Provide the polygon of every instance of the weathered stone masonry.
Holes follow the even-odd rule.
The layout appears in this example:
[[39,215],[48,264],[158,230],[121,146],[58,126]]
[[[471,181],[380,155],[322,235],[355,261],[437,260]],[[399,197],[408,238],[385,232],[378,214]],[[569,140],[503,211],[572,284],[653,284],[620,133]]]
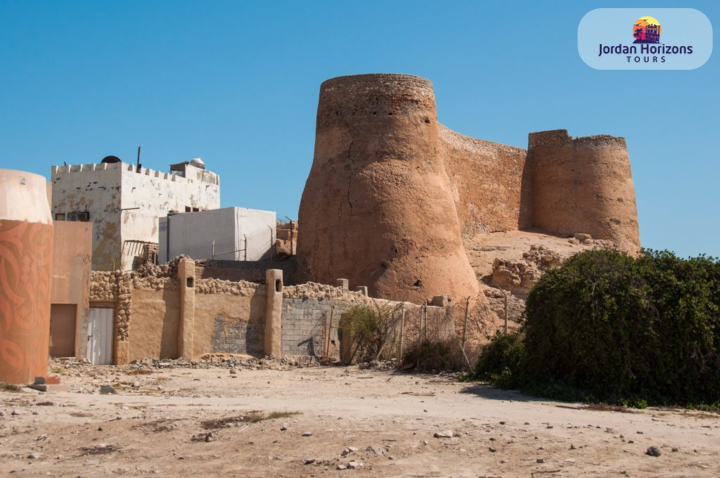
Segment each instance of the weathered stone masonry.
[[634,254],[640,247],[634,189],[625,139],[606,136],[571,138],[565,129],[529,134],[528,150],[464,136],[439,124],[431,81],[408,75],[376,74],[333,78],[320,85],[314,158],[299,210],[298,271],[301,280],[331,283],[338,277],[348,277],[351,288],[367,285],[372,296],[421,303],[425,299],[446,293],[460,300],[477,293],[476,283],[460,241],[479,233],[536,229],[552,234],[571,236],[575,233],[590,233],[594,239],[610,240],[615,246]]

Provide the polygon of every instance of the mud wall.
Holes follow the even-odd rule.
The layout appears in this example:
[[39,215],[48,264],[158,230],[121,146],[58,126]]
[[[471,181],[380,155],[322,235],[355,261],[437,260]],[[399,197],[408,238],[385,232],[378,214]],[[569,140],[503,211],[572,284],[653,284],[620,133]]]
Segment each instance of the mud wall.
[[[450,337],[453,333],[453,308],[415,305],[368,298],[364,294],[322,284],[309,283],[282,288],[281,347],[282,355],[307,355],[339,357],[338,325],[342,314],[356,305],[391,308],[396,319],[394,336],[387,348],[388,353],[398,352],[401,333],[407,345],[418,338],[424,328],[428,337]],[[136,273],[93,272],[90,299],[96,305],[115,306],[115,339],[114,363],[121,364],[145,358],[179,358],[183,335],[180,330],[183,302],[177,277],[140,276]],[[242,281],[234,282],[212,279],[197,279],[192,286],[194,290],[191,358],[197,359],[207,354],[218,353],[246,354],[261,357],[265,355],[265,330],[267,314],[266,285]],[[175,274],[179,268],[172,264],[168,267],[155,269],[165,274]],[[401,310],[405,310],[405,320],[401,321]]]
[[263,356],[265,313],[265,288],[256,284],[231,285],[223,281],[199,280],[196,295],[194,339],[193,357],[199,357],[207,353],[230,353]]
[[611,240],[621,249],[631,252],[638,252],[640,245],[635,194],[626,142],[621,138],[604,135],[587,137],[571,138],[565,130],[556,130],[529,134],[528,160],[532,169],[532,226],[558,234],[589,233],[595,238]]
[[477,296],[479,287],[462,245],[460,225],[450,182],[441,156],[434,94],[431,82],[425,79],[403,75],[361,75],[327,80],[321,87],[317,118],[315,154],[300,206],[298,250],[300,279],[332,284],[339,276],[349,279],[350,287],[368,286],[371,296],[420,303],[431,296],[447,294],[457,297]]
[[451,181],[454,201],[462,228],[463,238],[471,237],[477,234],[517,230],[529,227],[531,223],[530,190],[529,186],[530,180],[529,168],[526,168],[526,151],[523,149],[465,136],[440,125],[439,132],[441,155],[445,163],[445,168]]
[[138,360],[149,357],[158,358],[177,358],[178,352],[178,329],[180,317],[180,298],[178,289],[165,288],[160,290],[154,289],[132,289],[132,313],[129,328],[129,361]]

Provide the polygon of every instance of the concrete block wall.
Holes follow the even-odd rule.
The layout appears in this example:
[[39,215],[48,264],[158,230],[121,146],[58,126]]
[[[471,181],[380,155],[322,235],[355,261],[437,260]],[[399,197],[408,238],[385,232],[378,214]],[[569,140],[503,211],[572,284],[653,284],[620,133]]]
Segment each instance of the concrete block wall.
[[[282,326],[282,355],[306,355],[323,356],[323,339],[326,335],[327,321],[330,316],[331,306],[329,301],[320,299],[283,299]],[[337,344],[337,324],[339,320],[342,306],[334,305],[333,322],[334,326],[333,331]]]

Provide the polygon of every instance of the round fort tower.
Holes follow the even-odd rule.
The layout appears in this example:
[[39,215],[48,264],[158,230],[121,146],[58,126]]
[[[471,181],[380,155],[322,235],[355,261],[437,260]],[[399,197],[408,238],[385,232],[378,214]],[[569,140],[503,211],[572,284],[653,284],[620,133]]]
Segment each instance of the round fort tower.
[[461,230],[449,182],[438,147],[438,125],[433,87],[429,80],[408,75],[374,74],[334,78],[322,83],[318,110],[314,160],[303,194],[299,214],[298,254],[301,274],[306,280],[332,284],[339,278],[348,278],[351,288],[366,285],[372,297],[419,302],[436,295],[450,295],[457,299],[478,295],[479,287],[461,242]]
[[606,135],[571,138],[565,130],[554,130],[529,134],[528,159],[532,169],[532,225],[557,234],[589,233],[596,239],[612,240],[617,247],[630,253],[639,252],[640,243],[635,194],[630,165],[625,139]]

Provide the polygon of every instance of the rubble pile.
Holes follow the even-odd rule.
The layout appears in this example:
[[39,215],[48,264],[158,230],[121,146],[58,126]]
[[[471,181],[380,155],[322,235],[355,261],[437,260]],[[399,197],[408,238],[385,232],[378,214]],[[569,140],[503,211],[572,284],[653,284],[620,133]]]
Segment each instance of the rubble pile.
[[348,302],[369,303],[373,300],[365,296],[360,291],[348,291],[341,288],[323,284],[311,282],[293,286],[287,286],[283,288],[283,294],[284,298],[295,299],[315,299],[319,300],[330,299],[342,299]]
[[142,278],[147,278],[151,277],[156,278],[177,278],[178,263],[183,259],[192,260],[189,256],[183,254],[176,257],[167,263],[160,265],[150,263],[146,263],[138,267],[134,272],[135,277]]
[[[254,294],[259,291],[264,293],[264,285],[246,281],[240,281],[236,282],[218,279],[202,279],[197,281],[196,286],[196,292],[206,294],[220,294],[222,293],[243,296],[249,296]],[[261,291],[257,289],[262,288]]]

